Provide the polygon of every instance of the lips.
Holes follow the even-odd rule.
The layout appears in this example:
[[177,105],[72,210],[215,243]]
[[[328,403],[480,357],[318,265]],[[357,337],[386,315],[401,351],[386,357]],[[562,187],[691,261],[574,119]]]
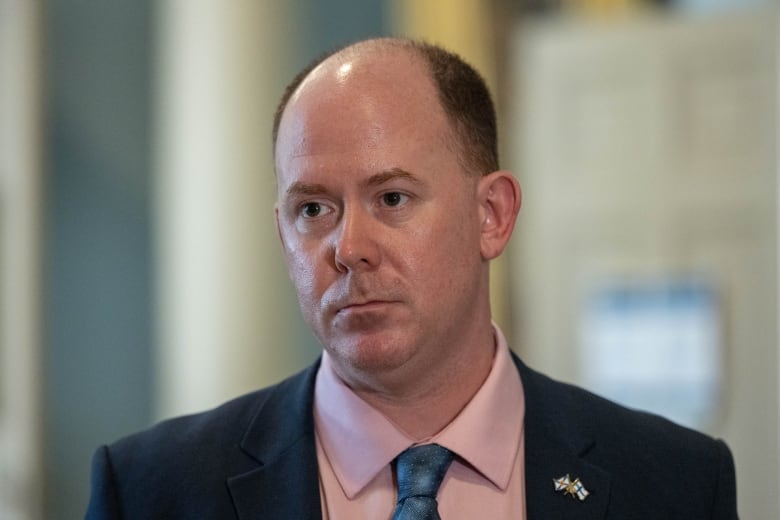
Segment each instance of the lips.
[[360,300],[346,303],[348,304],[339,306],[332,317],[332,325],[337,329],[349,333],[365,333],[385,327],[389,323],[388,321],[395,313],[391,312],[393,307],[398,301],[380,300]]
[[352,277],[343,281],[348,283],[337,283],[331,286],[323,295],[321,302],[321,308],[326,316],[338,318],[363,315],[367,316],[381,314],[387,312],[391,306],[401,303],[406,299],[403,289],[403,285],[394,280],[387,280],[383,283],[376,279]]
[[379,310],[394,302],[385,300],[370,300],[366,301],[349,303],[338,308],[336,314],[340,314],[365,311],[375,311]]

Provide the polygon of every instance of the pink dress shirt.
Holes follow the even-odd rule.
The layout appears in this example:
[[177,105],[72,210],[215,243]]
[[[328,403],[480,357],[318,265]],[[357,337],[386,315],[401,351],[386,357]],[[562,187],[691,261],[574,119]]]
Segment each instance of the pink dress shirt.
[[[496,351],[491,371],[482,386],[458,416],[439,433],[419,443],[435,442],[448,448],[457,455],[442,483],[438,494],[439,512],[444,520],[484,518],[494,520],[504,519],[525,520],[524,451],[524,395],[518,372],[511,358],[505,338],[499,328],[494,324]],[[398,454],[416,442],[378,411],[366,403],[341,381],[335,373],[328,355],[324,353],[316,381],[314,410],[323,518],[338,520],[390,519],[395,506],[396,492],[391,463]]]

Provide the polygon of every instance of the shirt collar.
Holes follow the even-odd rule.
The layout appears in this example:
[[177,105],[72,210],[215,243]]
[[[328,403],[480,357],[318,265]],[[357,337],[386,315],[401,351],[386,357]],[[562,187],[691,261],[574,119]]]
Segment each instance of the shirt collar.
[[[403,450],[414,444],[414,440],[408,437],[387,418],[360,398],[335,374],[330,357],[325,351],[316,381],[314,407],[316,431],[326,456],[346,496],[351,500],[385,468]],[[496,352],[490,373],[475,395],[454,420],[430,440],[447,447],[503,491],[508,485],[523,430],[524,398],[519,375],[511,358],[505,337],[494,322]]]
[[456,453],[501,490],[505,490],[509,483],[519,447],[524,425],[524,395],[518,371],[511,357],[506,340],[501,330],[493,323],[496,342],[496,352],[492,368],[486,380],[471,400],[455,419],[431,440],[446,447]]

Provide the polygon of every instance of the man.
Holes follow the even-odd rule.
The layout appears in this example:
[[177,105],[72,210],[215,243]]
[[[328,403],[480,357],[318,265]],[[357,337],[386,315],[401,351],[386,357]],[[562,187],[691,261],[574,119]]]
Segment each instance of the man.
[[[511,174],[498,168],[495,114],[484,81],[460,59],[434,46],[406,40],[382,39],[357,43],[322,59],[298,76],[286,91],[273,124],[278,196],[275,219],[303,316],[324,347],[321,361],[292,378],[203,414],[172,420],[98,450],[93,461],[93,490],[87,518],[272,518],[277,519],[419,518],[614,519],[639,518],[736,519],[734,463],[725,444],[650,415],[630,411],[532,371],[511,354],[500,329],[490,321],[488,265],[507,246],[520,206],[520,188]],[[420,481],[427,481],[427,491],[416,491]]]

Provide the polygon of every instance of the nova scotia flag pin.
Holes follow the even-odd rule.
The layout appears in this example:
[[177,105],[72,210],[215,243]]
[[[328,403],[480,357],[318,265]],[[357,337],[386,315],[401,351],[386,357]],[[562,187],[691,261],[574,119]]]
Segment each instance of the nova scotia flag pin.
[[553,480],[554,488],[556,492],[564,491],[564,495],[570,495],[574,498],[576,498],[583,502],[590,494],[584,486],[582,482],[576,477],[572,482],[570,475],[566,473],[566,475]]

